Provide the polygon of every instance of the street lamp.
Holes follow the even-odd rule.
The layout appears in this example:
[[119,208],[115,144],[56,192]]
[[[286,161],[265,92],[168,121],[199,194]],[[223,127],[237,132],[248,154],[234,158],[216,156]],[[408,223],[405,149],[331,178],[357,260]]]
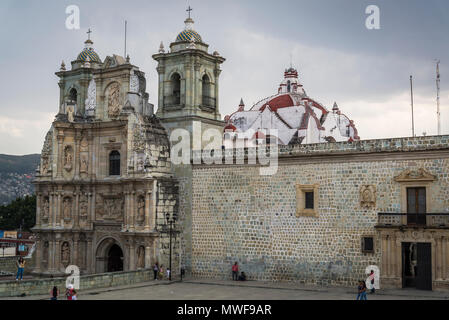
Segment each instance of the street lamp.
[[169,271],[170,269],[169,277],[169,281],[171,281],[172,271],[172,242],[173,226],[175,223],[177,219],[177,215],[174,212],[170,220],[170,215],[167,211],[166,216],[166,221],[169,226],[169,256]]

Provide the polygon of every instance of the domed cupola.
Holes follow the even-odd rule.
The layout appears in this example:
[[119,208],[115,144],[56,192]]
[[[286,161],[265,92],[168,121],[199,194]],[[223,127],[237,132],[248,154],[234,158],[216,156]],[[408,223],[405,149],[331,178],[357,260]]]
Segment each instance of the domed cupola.
[[102,62],[98,54],[94,51],[93,46],[92,48],[93,42],[89,39],[85,41],[85,47],[82,52],[78,55],[76,60],[85,62],[87,61],[92,62],[96,62],[100,63]]
[[202,43],[203,42],[201,37],[193,28],[194,21],[190,17],[185,20],[185,29],[181,32],[178,35],[175,41],[176,42],[198,42]]

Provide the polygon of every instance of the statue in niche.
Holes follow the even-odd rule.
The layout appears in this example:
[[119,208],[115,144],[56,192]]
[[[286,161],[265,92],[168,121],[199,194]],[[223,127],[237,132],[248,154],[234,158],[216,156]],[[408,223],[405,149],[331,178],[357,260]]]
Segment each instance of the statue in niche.
[[66,242],[64,242],[61,248],[61,260],[62,264],[66,267],[69,265],[70,261],[70,248],[68,243]]
[[145,268],[145,248],[142,246],[140,246],[138,250],[138,257],[137,268]]
[[70,171],[71,171],[72,167],[73,157],[73,151],[71,146],[66,146],[65,150],[64,151],[64,166],[65,170]]
[[138,199],[138,214],[137,221],[141,223],[144,221],[145,217],[145,200],[143,196],[140,196]]
[[88,171],[88,158],[87,154],[82,154],[81,157],[80,172],[83,173],[87,173]]
[[72,206],[71,199],[67,197],[67,198],[64,199],[63,204],[63,216],[65,220],[70,220],[71,218],[71,208]]
[[86,218],[88,215],[88,201],[86,196],[84,194],[80,199],[80,217],[82,218]]
[[113,118],[118,116],[120,112],[120,88],[118,83],[113,83],[108,90],[108,113],[109,117]]
[[42,159],[42,163],[41,174],[43,175],[47,174],[48,168],[48,158],[44,158]]
[[41,216],[45,219],[48,219],[49,215],[49,199],[46,197],[45,197],[42,210],[43,211],[43,215]]

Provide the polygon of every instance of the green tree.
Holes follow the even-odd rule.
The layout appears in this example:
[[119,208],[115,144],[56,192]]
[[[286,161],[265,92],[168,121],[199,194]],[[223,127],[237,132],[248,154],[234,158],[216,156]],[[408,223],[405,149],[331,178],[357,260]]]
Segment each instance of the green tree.
[[18,230],[22,224],[22,231],[29,231],[35,225],[36,213],[36,195],[26,196],[23,198],[18,198],[7,205],[0,206],[0,230]]

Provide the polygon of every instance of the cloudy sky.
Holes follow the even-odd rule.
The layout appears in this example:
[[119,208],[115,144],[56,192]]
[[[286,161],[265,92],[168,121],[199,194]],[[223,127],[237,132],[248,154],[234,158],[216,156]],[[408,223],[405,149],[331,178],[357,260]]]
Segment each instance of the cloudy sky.
[[[263,0],[189,0],[67,1],[1,0],[0,5],[0,71],[0,153],[13,154],[40,153],[45,135],[58,109],[58,78],[54,75],[63,59],[68,66],[83,48],[87,29],[91,27],[94,47],[102,59],[113,53],[123,55],[124,39],[124,20],[128,20],[128,51],[132,62],[146,73],[150,101],[157,105],[157,83],[156,64],[151,57],[157,50],[162,40],[167,48],[184,26],[187,4],[192,6],[196,29],[210,46],[210,52],[217,51],[228,60],[223,64],[220,86],[220,110],[223,117],[236,109],[242,96],[248,108],[261,99],[276,93],[285,68],[290,66],[290,56],[308,95],[330,108],[335,100],[344,113],[354,120],[362,139],[411,136],[410,90],[409,77],[414,75],[415,113],[415,134],[437,134],[435,67],[435,59],[441,59],[441,113],[442,133],[449,135],[449,1],[443,0]],[[65,12],[67,5],[77,5],[80,9],[80,30],[69,30],[64,26],[67,16]],[[368,30],[365,26],[367,5],[377,5],[380,9],[380,30]]]

